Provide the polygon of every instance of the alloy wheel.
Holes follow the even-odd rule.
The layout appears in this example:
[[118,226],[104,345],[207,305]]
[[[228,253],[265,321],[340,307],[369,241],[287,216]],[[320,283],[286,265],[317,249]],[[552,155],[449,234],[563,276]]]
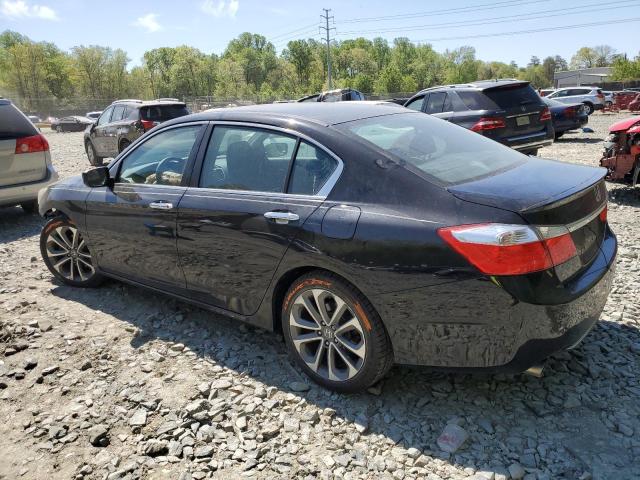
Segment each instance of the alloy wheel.
[[301,292],[295,299],[290,310],[289,323],[291,339],[296,350],[306,365],[323,378],[333,381],[345,381],[354,377],[363,367],[367,350],[362,324],[347,303],[339,296],[328,290],[320,288],[314,288]]
[[84,282],[90,280],[96,273],[92,263],[92,258],[85,241],[78,230],[74,226],[63,225],[52,230],[47,237],[45,247],[47,256],[50,263],[54,270],[67,280]]

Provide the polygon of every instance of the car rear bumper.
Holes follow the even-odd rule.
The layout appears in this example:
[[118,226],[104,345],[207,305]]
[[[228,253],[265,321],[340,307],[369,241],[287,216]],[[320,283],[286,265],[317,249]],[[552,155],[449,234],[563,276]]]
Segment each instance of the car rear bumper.
[[393,346],[396,363],[428,366],[452,370],[519,372],[539,363],[555,352],[571,348],[582,339],[599,319],[613,283],[617,245],[615,236],[609,232],[596,258],[587,270],[566,285],[574,300],[558,305],[536,305],[519,301],[508,293],[495,281],[486,277],[462,280],[416,290],[384,295],[374,301],[389,332]]
[[553,143],[553,139],[554,135],[553,130],[549,128],[537,133],[517,136],[502,139],[502,142],[507,146],[519,151],[526,151],[533,150],[549,146]]
[[58,180],[58,175],[53,166],[47,164],[47,172],[44,179],[23,184],[0,187],[0,207],[7,206],[12,206],[24,202],[32,201],[37,199],[39,191]]

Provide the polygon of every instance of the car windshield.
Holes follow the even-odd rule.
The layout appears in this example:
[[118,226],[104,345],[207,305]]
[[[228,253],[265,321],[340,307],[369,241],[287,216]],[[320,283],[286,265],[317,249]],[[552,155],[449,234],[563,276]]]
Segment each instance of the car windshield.
[[467,182],[495,174],[515,167],[527,161],[525,156],[492,140],[445,121],[416,112],[381,116],[337,124],[336,128],[349,135],[355,135],[371,146],[388,154],[404,163],[411,165],[438,183],[449,185]]

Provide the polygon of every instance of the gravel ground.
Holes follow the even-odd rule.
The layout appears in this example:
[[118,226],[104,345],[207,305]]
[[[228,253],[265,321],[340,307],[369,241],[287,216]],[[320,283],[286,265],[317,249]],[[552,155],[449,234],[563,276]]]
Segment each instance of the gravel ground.
[[[43,220],[14,208],[0,210],[0,419],[0,479],[81,479],[322,478],[465,479],[632,479],[640,477],[640,310],[635,301],[640,294],[638,193],[627,186],[610,184],[610,222],[620,241],[617,280],[600,322],[578,348],[550,359],[542,379],[523,376],[445,375],[418,368],[394,368],[383,382],[363,395],[338,395],[308,383],[288,361],[281,338],[143,290],[111,282],[96,290],[78,290],[55,283],[39,257],[38,236]],[[623,116],[594,114],[589,121],[595,132],[570,134],[539,153],[546,157],[596,166],[607,126]],[[88,168],[80,133],[47,133],[56,167],[63,178]]]

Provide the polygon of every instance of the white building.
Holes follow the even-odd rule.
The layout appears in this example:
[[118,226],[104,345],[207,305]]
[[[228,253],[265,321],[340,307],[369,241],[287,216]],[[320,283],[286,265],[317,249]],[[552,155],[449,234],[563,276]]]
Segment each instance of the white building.
[[606,82],[612,71],[611,67],[596,67],[577,70],[565,71],[559,71],[554,73],[554,88],[559,88],[584,85],[600,84]]

